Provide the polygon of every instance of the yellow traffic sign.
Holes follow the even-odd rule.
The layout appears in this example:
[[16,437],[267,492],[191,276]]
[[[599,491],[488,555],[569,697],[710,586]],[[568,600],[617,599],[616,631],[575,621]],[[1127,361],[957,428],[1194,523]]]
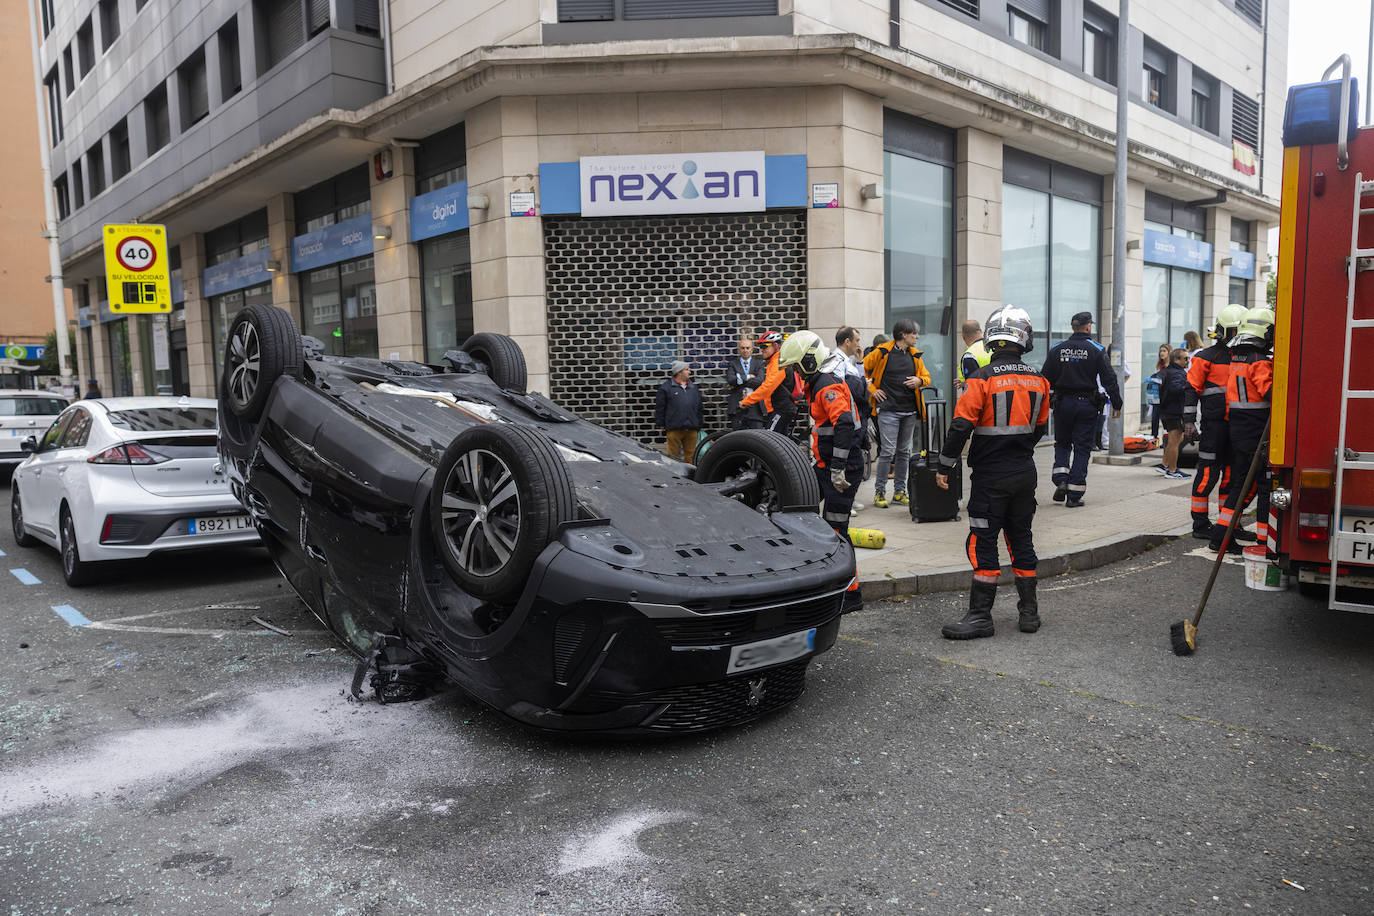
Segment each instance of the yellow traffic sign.
[[109,307],[112,314],[165,313],[172,311],[170,269],[165,227],[160,225],[135,224],[131,225],[104,225],[103,230],[104,249]]

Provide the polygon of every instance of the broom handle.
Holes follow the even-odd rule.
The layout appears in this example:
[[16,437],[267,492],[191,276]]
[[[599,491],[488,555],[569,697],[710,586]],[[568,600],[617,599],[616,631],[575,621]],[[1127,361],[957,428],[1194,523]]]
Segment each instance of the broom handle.
[[1256,450],[1239,495],[1236,508],[1232,516],[1218,552],[1217,557],[1192,622],[1195,628],[1199,623],[1220,568],[1226,555],[1233,533],[1240,523],[1244,511],[1249,489],[1256,477],[1260,461],[1267,451],[1271,417],[1267,418],[1259,445]]

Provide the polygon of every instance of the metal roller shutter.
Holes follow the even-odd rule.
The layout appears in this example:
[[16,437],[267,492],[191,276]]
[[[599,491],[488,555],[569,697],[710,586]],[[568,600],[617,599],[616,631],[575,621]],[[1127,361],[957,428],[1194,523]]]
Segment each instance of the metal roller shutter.
[[778,0],[624,0],[624,20],[695,18],[777,15]]
[[586,21],[605,21],[614,19],[614,0],[558,0],[558,21],[563,22]]

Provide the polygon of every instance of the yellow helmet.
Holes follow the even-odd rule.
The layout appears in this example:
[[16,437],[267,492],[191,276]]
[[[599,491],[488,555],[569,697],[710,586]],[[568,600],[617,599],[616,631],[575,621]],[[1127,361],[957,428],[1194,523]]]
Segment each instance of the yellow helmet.
[[1237,329],[1233,344],[1267,345],[1273,331],[1275,316],[1273,311],[1266,307],[1251,308],[1246,312],[1244,318]]
[[1217,314],[1215,327],[1210,331],[1208,336],[1213,339],[1219,339],[1224,341],[1235,333],[1245,318],[1248,310],[1243,306],[1235,303],[1231,303],[1222,308]]
[[817,373],[829,355],[829,351],[817,334],[808,330],[802,330],[791,334],[785,339],[779,352],[778,363],[779,367],[796,365],[801,372],[808,377]]

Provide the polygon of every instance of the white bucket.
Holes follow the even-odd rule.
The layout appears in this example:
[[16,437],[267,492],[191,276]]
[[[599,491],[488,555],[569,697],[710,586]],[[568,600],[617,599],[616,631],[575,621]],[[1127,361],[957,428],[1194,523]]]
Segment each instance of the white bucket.
[[1255,590],[1275,592],[1285,590],[1287,586],[1287,578],[1279,567],[1268,562],[1266,547],[1258,545],[1244,547],[1243,554],[1245,573],[1245,582],[1247,587]]

